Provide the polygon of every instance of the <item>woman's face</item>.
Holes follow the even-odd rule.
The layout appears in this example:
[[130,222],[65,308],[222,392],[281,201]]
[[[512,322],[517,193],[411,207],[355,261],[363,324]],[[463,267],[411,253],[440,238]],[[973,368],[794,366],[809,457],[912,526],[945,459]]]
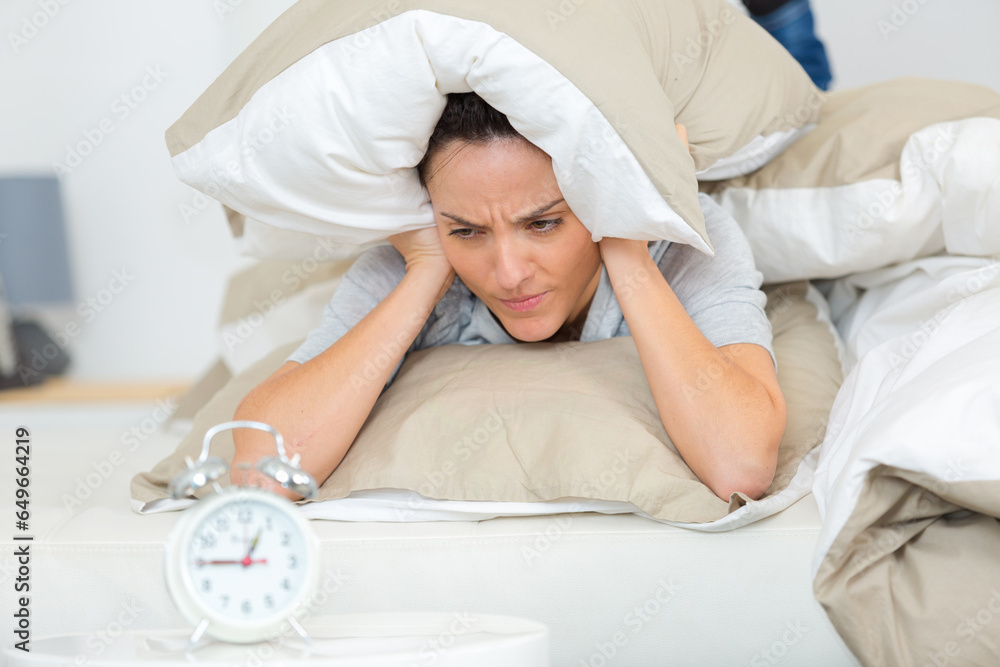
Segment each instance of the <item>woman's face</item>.
[[[557,185],[549,156],[521,138],[484,144],[453,141],[437,153],[428,166],[429,179],[427,185],[445,255],[464,284],[485,303],[512,338],[525,342],[543,341],[571,325],[581,329],[600,278],[601,257],[598,244],[566,204]],[[514,302],[537,295],[542,295],[519,303]]]

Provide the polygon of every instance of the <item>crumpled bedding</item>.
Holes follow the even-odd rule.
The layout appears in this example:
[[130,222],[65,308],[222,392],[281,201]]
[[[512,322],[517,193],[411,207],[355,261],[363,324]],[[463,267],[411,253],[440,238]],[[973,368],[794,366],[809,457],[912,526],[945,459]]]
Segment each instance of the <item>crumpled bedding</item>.
[[1000,665],[1000,444],[1000,258],[939,255],[847,277],[827,286],[832,312],[848,347],[852,368],[834,404],[812,487],[824,523],[812,566],[815,595],[847,644],[864,665]]

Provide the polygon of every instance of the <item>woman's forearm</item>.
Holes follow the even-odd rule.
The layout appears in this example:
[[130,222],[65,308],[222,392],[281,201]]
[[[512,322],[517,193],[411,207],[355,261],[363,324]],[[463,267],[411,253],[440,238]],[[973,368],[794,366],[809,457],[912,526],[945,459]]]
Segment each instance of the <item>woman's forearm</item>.
[[765,491],[773,478],[777,447],[784,429],[782,414],[763,384],[744,370],[706,339],[687,313],[648,253],[643,249],[641,253],[620,253],[604,260],[615,293],[635,343],[664,427],[682,457],[696,475],[721,498],[728,500],[730,492],[741,491],[755,498]]
[[[288,456],[301,455],[300,465],[322,483],[340,463],[369,415],[390,374],[420,331],[445,289],[446,276],[441,271],[415,266],[374,309],[329,348],[312,359],[258,385],[242,400],[233,418],[255,420],[271,424],[282,434]],[[233,432],[236,454],[232,463],[234,472],[240,463],[255,464],[260,457],[275,455],[274,441],[264,432],[236,428]],[[246,477],[236,472],[231,479],[264,486],[293,500],[302,497],[266,481],[255,471]]]

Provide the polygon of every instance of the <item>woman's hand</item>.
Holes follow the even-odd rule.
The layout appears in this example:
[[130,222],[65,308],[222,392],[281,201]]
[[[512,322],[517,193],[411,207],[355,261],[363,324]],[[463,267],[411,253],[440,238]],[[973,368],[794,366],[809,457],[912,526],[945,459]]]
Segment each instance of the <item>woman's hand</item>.
[[450,287],[455,276],[454,269],[445,255],[437,226],[413,230],[392,235],[387,238],[390,242],[404,258],[407,273],[414,270],[435,272],[441,275],[444,281],[438,300],[442,297]]
[[607,265],[619,262],[633,262],[649,257],[648,242],[644,240],[625,239],[616,237],[604,237],[598,243],[603,263]]

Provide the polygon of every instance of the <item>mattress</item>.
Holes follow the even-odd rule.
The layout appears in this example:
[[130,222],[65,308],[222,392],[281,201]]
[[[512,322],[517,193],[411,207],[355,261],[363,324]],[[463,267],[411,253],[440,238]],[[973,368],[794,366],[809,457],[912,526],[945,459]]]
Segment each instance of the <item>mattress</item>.
[[[808,664],[815,667],[860,664],[847,649],[813,595],[810,567],[820,532],[820,518],[811,493],[783,511],[736,530],[711,534],[668,525],[630,513],[570,512],[473,520],[423,521],[416,522],[317,520],[311,522],[321,542],[324,576],[331,593],[317,614],[419,611],[490,613],[533,619],[549,627],[553,666],[621,664],[635,665]],[[171,602],[162,577],[165,537],[181,513],[172,511],[141,515],[130,509],[129,480],[173,451],[182,435],[153,428],[164,413],[155,402],[124,404],[7,404],[0,406],[0,422],[12,445],[18,425],[31,430],[29,529],[22,534],[9,524],[0,546],[0,614],[9,620],[15,611],[13,590],[17,572],[12,534],[30,535],[30,626],[32,638],[71,632],[89,633],[87,660],[94,660],[119,631],[181,629],[187,626]],[[13,505],[13,461],[0,470],[0,495]],[[2,645],[12,647],[17,638],[6,630]]]

